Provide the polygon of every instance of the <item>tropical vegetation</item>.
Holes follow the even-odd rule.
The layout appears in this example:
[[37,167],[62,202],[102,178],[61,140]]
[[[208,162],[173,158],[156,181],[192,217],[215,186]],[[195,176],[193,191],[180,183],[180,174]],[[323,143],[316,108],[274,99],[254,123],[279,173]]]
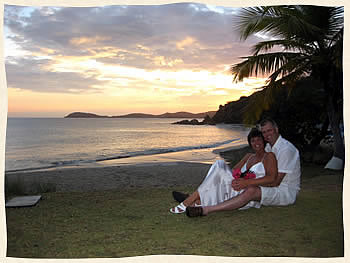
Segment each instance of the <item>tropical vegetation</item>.
[[[260,88],[265,92],[256,92],[253,99],[249,100],[244,118],[245,123],[255,123],[270,111],[276,103],[276,95],[287,90],[286,97],[295,86],[308,84],[314,94],[320,95],[313,97],[319,104],[316,113],[310,109],[315,119],[319,120],[319,125],[312,123],[313,127],[319,130],[318,134],[311,144],[317,144],[326,133],[329,125],[334,139],[334,156],[344,160],[345,153],[344,140],[342,136],[340,127],[343,117],[343,74],[342,67],[344,16],[344,7],[308,6],[295,6],[285,5],[283,6],[270,6],[243,8],[237,17],[236,26],[243,41],[257,33],[266,35],[268,40],[259,42],[252,47],[252,55],[242,58],[244,60],[232,66],[231,70],[235,81],[239,81],[250,76],[267,76],[266,85]],[[299,127],[294,127],[306,135],[305,131],[311,127],[305,124],[310,123],[310,118],[304,119],[302,115],[298,121]],[[297,117],[288,115],[292,118]]]

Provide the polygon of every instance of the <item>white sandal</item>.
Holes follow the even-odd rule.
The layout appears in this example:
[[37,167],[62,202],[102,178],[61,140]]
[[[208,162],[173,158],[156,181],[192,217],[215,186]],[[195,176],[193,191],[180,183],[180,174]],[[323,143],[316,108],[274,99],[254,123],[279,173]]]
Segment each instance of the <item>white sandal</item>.
[[186,209],[186,207],[183,203],[183,202],[181,203],[177,206],[173,208],[170,209],[170,212],[176,214],[185,213]]

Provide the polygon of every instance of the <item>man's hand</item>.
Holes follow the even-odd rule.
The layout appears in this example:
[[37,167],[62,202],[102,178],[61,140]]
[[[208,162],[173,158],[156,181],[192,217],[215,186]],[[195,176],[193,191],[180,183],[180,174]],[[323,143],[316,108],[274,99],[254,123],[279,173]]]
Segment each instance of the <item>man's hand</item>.
[[248,185],[247,180],[242,179],[244,178],[240,178],[238,179],[232,180],[232,187],[235,191],[239,191],[248,187]]

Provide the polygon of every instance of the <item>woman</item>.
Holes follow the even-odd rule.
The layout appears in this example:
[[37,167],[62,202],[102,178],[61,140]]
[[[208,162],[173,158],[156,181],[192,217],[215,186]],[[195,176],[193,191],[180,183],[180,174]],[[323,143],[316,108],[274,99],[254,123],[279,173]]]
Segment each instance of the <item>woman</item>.
[[[218,204],[240,194],[244,189],[237,191],[233,190],[234,180],[245,180],[245,184],[248,188],[249,185],[267,185],[273,183],[277,176],[277,162],[275,156],[272,152],[265,152],[265,142],[262,134],[258,129],[253,128],[248,135],[248,142],[254,153],[249,153],[239,162],[235,165],[233,171],[227,166],[223,160],[216,161],[211,167],[207,175],[197,190],[177,206],[170,209],[170,213],[184,213],[187,206],[209,206]],[[260,208],[260,202],[252,201],[240,209],[246,209],[252,207]]]

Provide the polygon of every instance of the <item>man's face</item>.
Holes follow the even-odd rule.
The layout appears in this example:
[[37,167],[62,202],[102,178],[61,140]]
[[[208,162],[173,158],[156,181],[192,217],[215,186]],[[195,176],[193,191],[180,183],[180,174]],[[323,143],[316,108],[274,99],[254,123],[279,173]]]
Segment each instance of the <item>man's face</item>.
[[272,146],[276,142],[279,136],[278,128],[274,127],[270,122],[268,122],[263,126],[261,127],[261,131],[264,137],[265,141],[271,144]]

